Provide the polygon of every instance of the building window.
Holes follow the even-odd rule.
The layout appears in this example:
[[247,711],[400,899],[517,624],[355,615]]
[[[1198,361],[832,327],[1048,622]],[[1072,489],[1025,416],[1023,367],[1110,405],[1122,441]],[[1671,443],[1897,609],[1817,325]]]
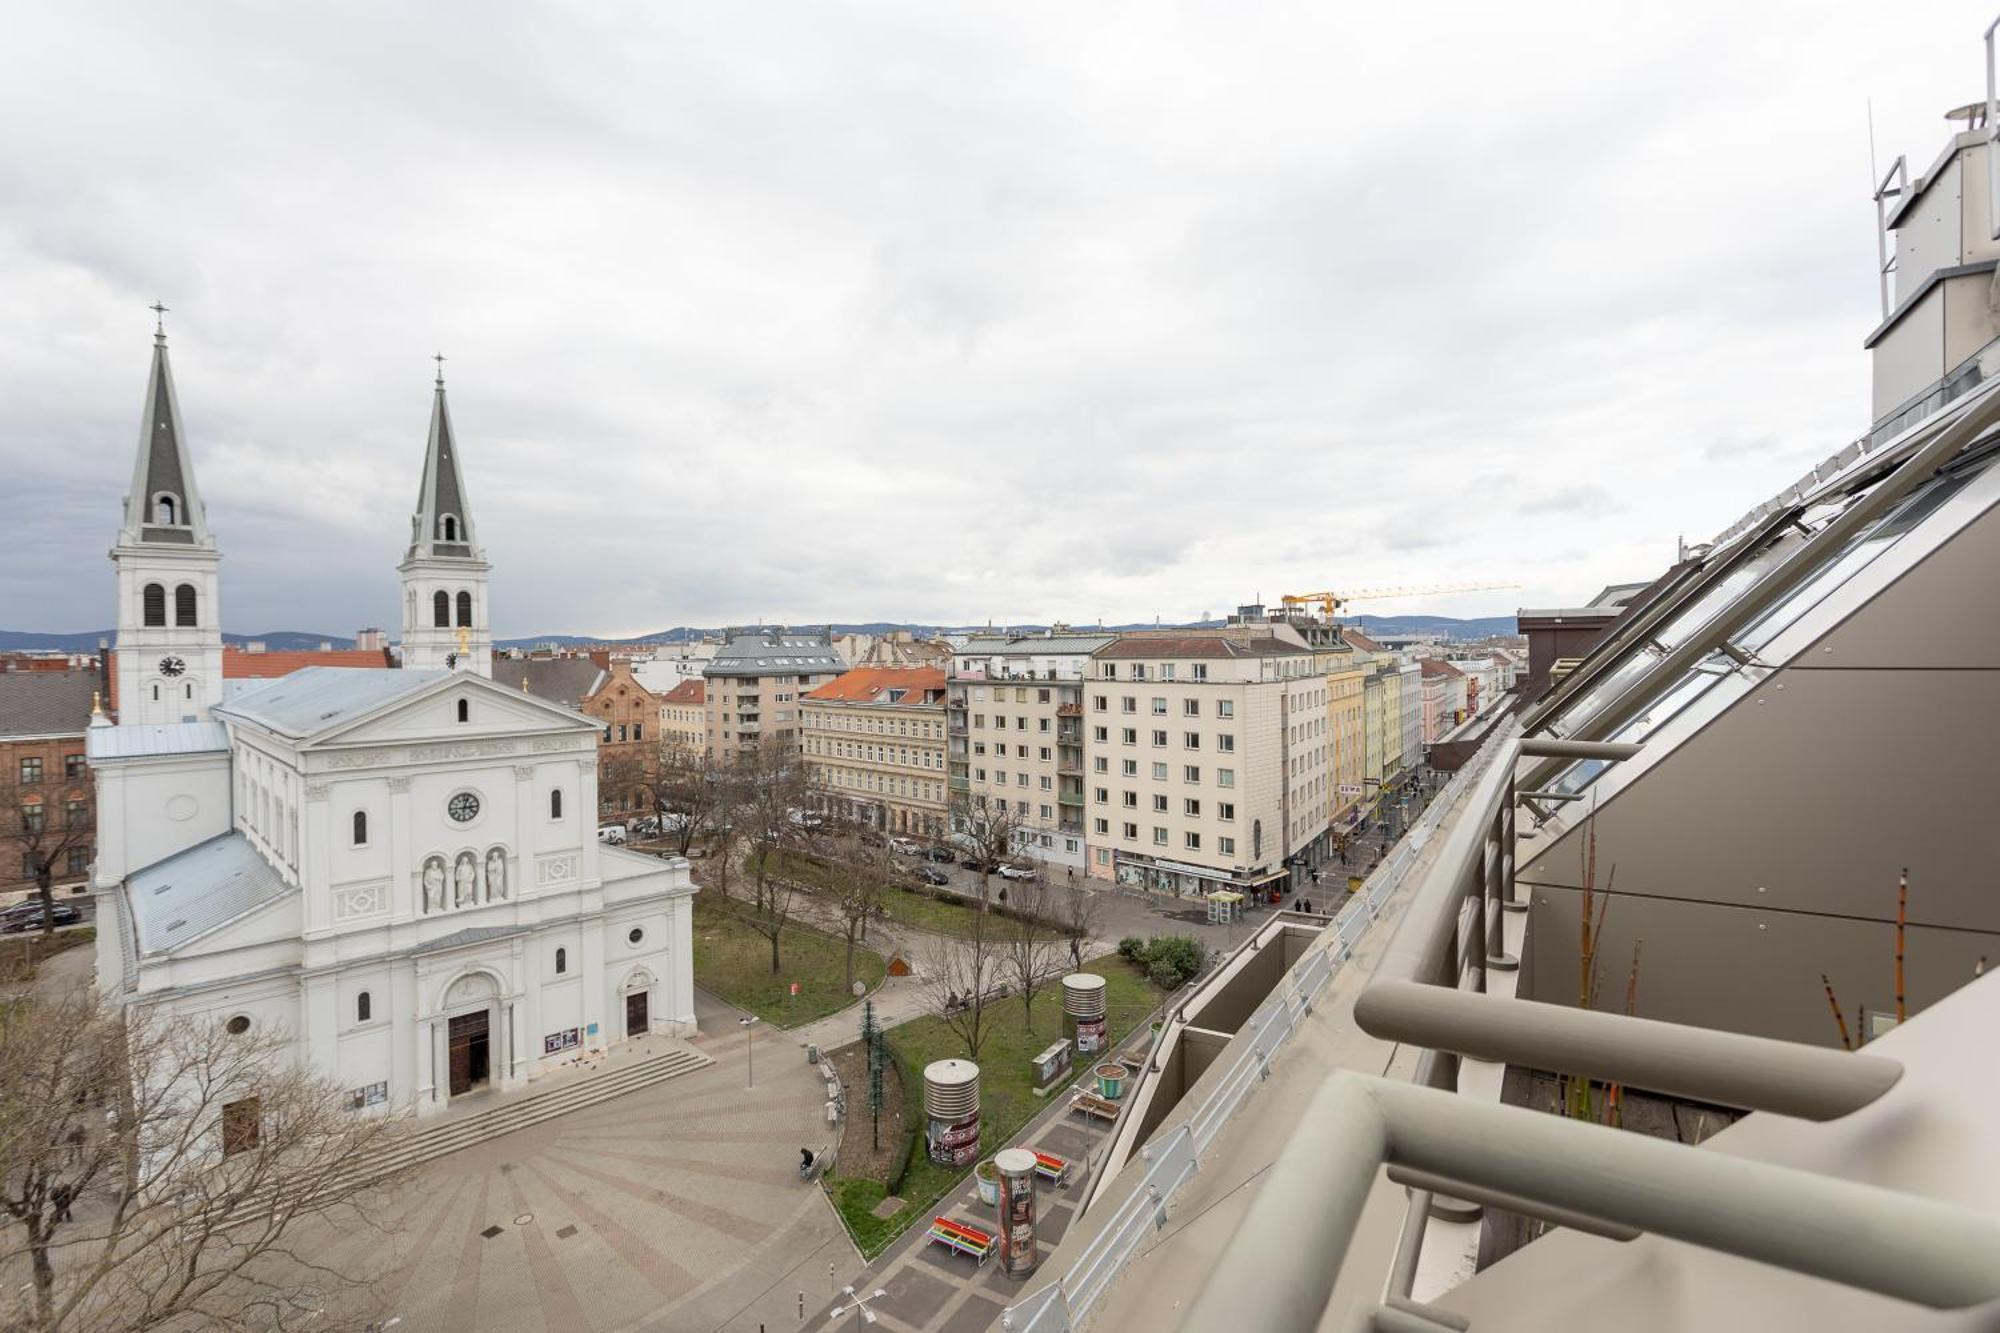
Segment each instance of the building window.
[[461,698],[456,703],[456,716],[459,723],[469,723],[469,700]]
[[440,590],[434,594],[433,605],[434,627],[450,627],[450,598],[447,592]]
[[1200,737],[1199,733],[1193,732],[1184,733],[1184,748],[1189,749],[1200,749]]
[[65,755],[64,764],[65,779],[72,781],[81,780],[86,774],[86,763],[85,756],[80,754]]
[[1198,799],[1184,798],[1184,813],[1187,817],[1196,818],[1201,817],[1201,804]]
[[1217,809],[1219,819],[1226,822],[1233,822],[1235,815],[1235,809],[1232,802],[1219,802]]
[[356,811],[352,815],[352,845],[357,846],[366,846],[368,838],[366,811]]
[[1193,663],[1192,668],[1192,680],[1199,682],[1206,682],[1208,678],[1206,663]]
[[1159,729],[1152,730],[1152,744],[1156,747],[1165,747],[1168,743],[1168,734],[1165,730]]
[[1168,777],[1168,765],[1163,762],[1154,762],[1151,768],[1152,778],[1156,781],[1166,781]]
[[1168,700],[1163,697],[1152,697],[1151,702],[1151,712],[1157,716],[1165,716],[1168,711]]
[[440,521],[442,540],[455,543],[458,539],[457,519],[453,516],[447,515],[442,517]]
[[472,626],[472,598],[469,591],[460,591],[457,595],[457,626],[468,628]]
[[1234,769],[1220,768],[1217,771],[1217,781],[1219,786],[1225,788],[1234,788]]
[[563,794],[561,789],[552,789],[549,794],[549,817],[553,820],[560,820],[563,816]]
[[1123,696],[1121,702],[1121,711],[1128,714],[1136,712],[1136,696]]
[[197,623],[197,607],[196,590],[192,585],[183,584],[176,587],[176,627],[195,627]]
[[1123,743],[1127,745],[1135,745],[1137,738],[1137,731],[1133,728],[1123,728],[1121,738]]
[[165,627],[167,623],[165,593],[164,585],[156,584],[147,584],[143,589],[142,595],[143,607],[143,623],[145,627]]
[[1102,818],[1098,818],[1093,820],[1093,831],[1098,834],[1103,835],[1108,835],[1109,825],[1108,820]]
[[1095,772],[1102,773],[1108,772],[1108,758],[1101,756],[1096,756],[1093,760],[1093,767]]
[[626,724],[617,724],[618,741],[622,742],[627,739],[627,729]]
[[1108,701],[1105,695],[1099,694],[1093,696],[1093,711],[1097,711],[1101,712],[1106,711]]
[[1154,794],[1152,798],[1152,808],[1157,813],[1166,813],[1168,809],[1168,798],[1163,794]]
[[1184,767],[1184,781],[1191,783],[1199,783],[1201,779],[1201,771],[1198,766],[1188,765]]
[[1126,791],[1122,793],[1122,798],[1124,806],[1128,808],[1136,808],[1137,804],[1137,792]]
[[43,778],[43,759],[38,756],[21,757],[19,767],[20,781],[22,785],[39,784]]
[[1219,752],[1226,753],[1233,753],[1235,748],[1233,734],[1223,733],[1217,736],[1217,747]]
[[248,1032],[252,1021],[245,1015],[239,1014],[230,1018],[224,1025],[226,1034],[240,1036]]
[[554,963],[554,972],[558,975],[565,974],[567,969],[567,959],[566,948],[558,947],[555,952]]
[[1227,699],[1217,700],[1217,716],[1224,719],[1234,718],[1234,701]]
[[1201,714],[1199,700],[1194,698],[1186,698],[1183,704],[1183,712],[1186,717],[1197,717]]
[[634,741],[643,740],[643,723],[633,723],[632,738]]
[[1122,835],[1125,840],[1136,840],[1138,835],[1137,824],[1127,822],[1122,825]]
[[76,847],[68,850],[67,855],[67,872],[72,875],[80,875],[87,872],[89,863],[89,853],[87,848]]
[[642,942],[644,938],[644,932],[642,928],[635,927],[628,932],[628,942],[632,945],[636,946]]
[[369,991],[362,991],[357,995],[356,1004],[356,1023],[366,1023],[372,1020],[372,999]]
[[1196,851],[1201,850],[1201,835],[1197,832],[1187,832],[1185,836],[1185,846],[1187,850]]
[[177,526],[178,507],[176,497],[169,493],[162,493],[154,498],[154,522],[160,525]]
[[1233,856],[1235,851],[1235,840],[1231,837],[1219,836],[1217,844],[1218,854],[1225,856]]
[[[261,1103],[258,1097],[253,1096],[224,1104],[221,1110],[221,1150],[224,1157],[255,1149],[261,1141]],[[231,1019],[232,1025],[240,1020],[248,1027],[248,1020]]]
[[1169,839],[1169,830],[1161,826],[1154,826],[1152,830],[1152,840],[1155,845],[1162,846],[1168,845]]

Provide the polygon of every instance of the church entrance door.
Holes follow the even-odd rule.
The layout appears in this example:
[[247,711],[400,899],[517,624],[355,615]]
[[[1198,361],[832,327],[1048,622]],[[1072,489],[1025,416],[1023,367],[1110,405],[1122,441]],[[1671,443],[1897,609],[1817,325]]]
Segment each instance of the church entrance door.
[[644,990],[626,995],[626,1008],[627,1037],[647,1034],[649,1029],[648,994]]
[[449,1022],[449,1091],[452,1096],[462,1095],[488,1082],[490,1074],[489,1015],[485,1009],[451,1018]]

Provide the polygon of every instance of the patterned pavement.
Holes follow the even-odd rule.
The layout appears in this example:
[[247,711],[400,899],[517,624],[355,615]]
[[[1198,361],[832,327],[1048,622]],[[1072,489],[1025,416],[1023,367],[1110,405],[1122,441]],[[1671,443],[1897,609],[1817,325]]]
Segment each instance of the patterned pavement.
[[821,1078],[788,1042],[758,1042],[755,1089],[746,1089],[741,1038],[731,1013],[702,1013],[706,1036],[698,1041],[716,1065],[477,1145],[421,1167],[369,1211],[381,1229],[301,1238],[300,1252],[381,1277],[337,1316],[362,1319],[400,1316],[399,1333],[603,1333],[636,1329],[721,1331],[795,1327],[802,1292],[812,1308],[826,1303],[829,1260],[845,1282],[861,1267],[817,1187],[797,1177],[798,1148],[826,1140]]

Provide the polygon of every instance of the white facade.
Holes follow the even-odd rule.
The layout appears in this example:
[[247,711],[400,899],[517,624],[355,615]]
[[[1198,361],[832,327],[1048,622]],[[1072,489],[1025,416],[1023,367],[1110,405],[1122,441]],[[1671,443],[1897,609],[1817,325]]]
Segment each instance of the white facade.
[[[208,704],[206,720],[154,722],[150,696],[121,691],[121,725],[99,718],[86,738],[98,795],[97,984],[108,1001],[289,1033],[299,1058],[340,1083],[356,1108],[441,1110],[456,1097],[523,1084],[560,1063],[645,1032],[692,1033],[691,884],[686,864],[600,846],[595,836],[598,723],[580,713],[498,685],[462,656],[455,670],[308,668]],[[121,597],[119,643],[124,649],[143,610]],[[484,560],[479,560],[479,628],[484,632]]]

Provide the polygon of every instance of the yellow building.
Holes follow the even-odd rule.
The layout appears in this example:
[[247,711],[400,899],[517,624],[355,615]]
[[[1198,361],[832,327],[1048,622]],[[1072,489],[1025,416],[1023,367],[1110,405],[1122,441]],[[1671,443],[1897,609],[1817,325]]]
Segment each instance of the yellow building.
[[1330,823],[1335,832],[1344,833],[1367,794],[1367,730],[1365,688],[1368,669],[1350,659],[1333,662],[1326,674],[1335,789]]

